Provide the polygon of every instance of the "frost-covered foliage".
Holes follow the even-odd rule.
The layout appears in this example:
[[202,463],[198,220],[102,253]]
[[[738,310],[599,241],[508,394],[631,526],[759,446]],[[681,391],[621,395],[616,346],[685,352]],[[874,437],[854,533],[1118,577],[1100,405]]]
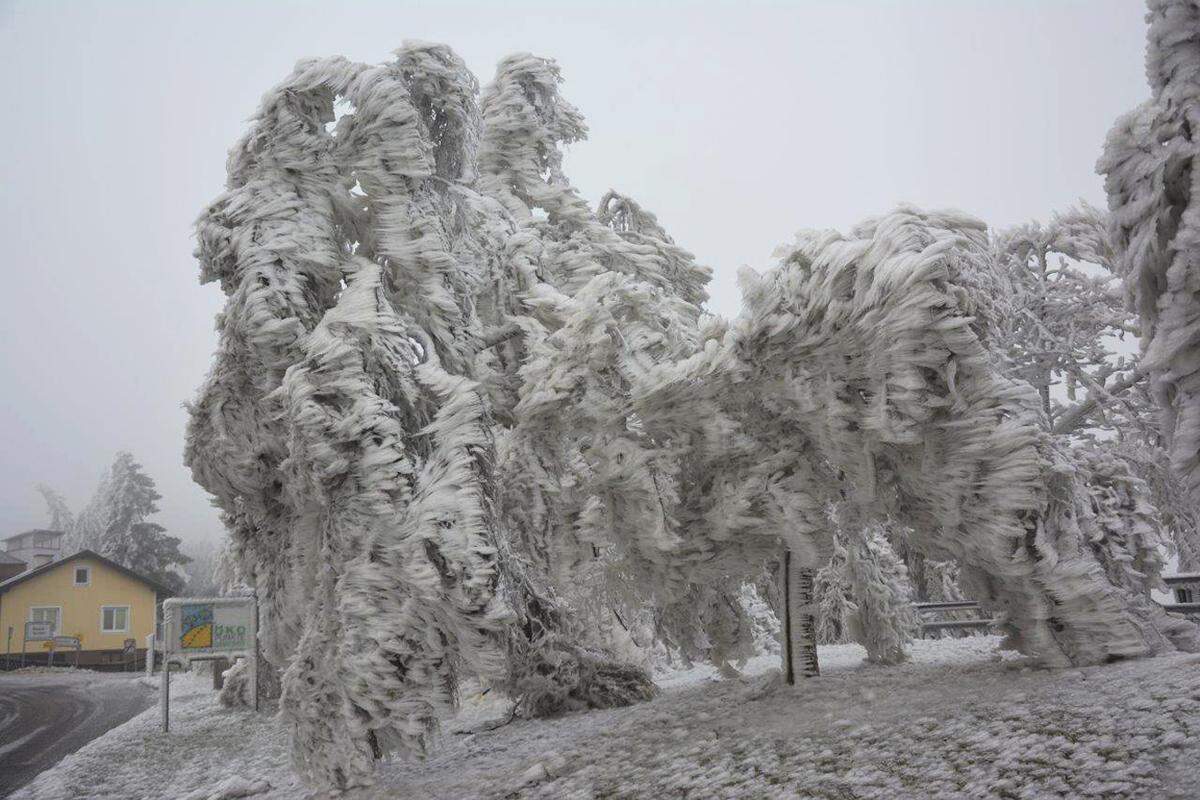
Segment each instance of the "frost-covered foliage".
[[1093,520],[1077,518],[1074,505],[1086,490],[1044,429],[1036,392],[1003,376],[988,348],[987,310],[972,289],[988,268],[988,244],[982,223],[957,213],[929,213],[908,208],[862,224],[846,236],[832,232],[802,234],[793,247],[781,250],[782,266],[765,276],[745,275],[746,309],[735,330],[740,358],[757,370],[759,382],[782,382],[806,447],[819,454],[844,478],[845,490],[857,508],[882,509],[913,529],[912,543],[932,559],[957,561],[967,593],[1002,614],[1010,644],[1049,663],[1097,663],[1116,656],[1139,655],[1171,648],[1170,639],[1187,648],[1199,647],[1194,626],[1172,620],[1144,599],[1112,585],[1086,542],[1098,533]]
[[[315,784],[340,790],[370,782],[372,761],[386,752],[423,750],[438,719],[451,709],[462,670],[505,685],[531,710],[612,704],[649,696],[646,673],[615,663],[584,643],[563,607],[537,585],[507,542],[498,508],[495,466],[498,418],[509,419],[518,342],[500,324],[536,333],[516,290],[539,294],[537,238],[523,237],[503,207],[472,189],[481,132],[474,79],[447,47],[412,43],[391,64],[365,67],[338,58],[301,62],[291,76],[266,95],[249,131],[230,154],[228,190],[213,202],[197,224],[202,279],[219,281],[227,296],[216,363],[191,412],[187,459],[197,480],[216,496],[229,527],[240,572],[262,595],[266,656],[284,671],[282,710],[292,729],[296,767]],[[333,124],[338,97],[353,109]]]
[[1151,589],[1162,589],[1160,577],[1163,566],[1162,552],[1165,544],[1157,510],[1150,504],[1148,486],[1131,470],[1127,461],[1114,453],[1095,447],[1078,447],[1072,453],[1073,460],[1082,473],[1087,493],[1077,513],[1088,522],[1087,528],[1095,532],[1089,536],[1089,544],[1114,585],[1148,596]]
[[[369,782],[374,758],[385,752],[422,750],[439,717],[453,706],[459,670],[500,677],[511,611],[498,592],[499,572],[493,514],[493,441],[488,404],[468,373],[480,329],[473,312],[474,292],[491,266],[475,232],[459,223],[473,197],[458,188],[469,173],[478,126],[473,79],[447,47],[412,45],[399,52],[395,63],[369,67],[335,59],[302,62],[288,79],[266,95],[250,130],[230,155],[228,191],[211,204],[198,224],[203,277],[219,281],[228,296],[217,362],[193,410],[187,461],[224,509],[243,574],[264,594],[268,658],[285,669],[281,710],[292,726],[296,767],[315,784],[342,789]],[[339,95],[355,108],[328,130]]]
[[223,541],[206,541],[185,546],[184,550],[191,562],[185,567],[186,579],[183,595],[190,597],[204,597],[217,596],[222,593],[221,580],[218,576],[223,556],[226,550],[227,544]]
[[833,540],[832,557],[815,573],[814,590],[818,602],[816,635],[819,644],[840,644],[853,641],[857,632],[853,627],[854,618],[858,611],[858,607],[851,598],[852,589],[847,572],[848,553],[840,538],[836,535]]
[[64,497],[60,492],[45,484],[38,484],[36,489],[42,496],[46,504],[49,515],[47,526],[49,530],[59,531],[72,537],[75,526],[75,517]]
[[1200,351],[1200,270],[1196,269],[1200,253],[1200,163],[1200,51],[1195,44],[1200,32],[1200,6],[1191,0],[1148,0],[1149,21],[1146,67],[1152,98],[1115,121],[1097,168],[1104,174],[1111,217],[1112,241],[1134,306],[1142,321],[1143,366],[1151,375],[1154,395],[1163,413],[1162,432],[1168,442],[1172,465],[1193,496],[1200,496],[1200,363],[1195,354]]
[[853,619],[857,628],[857,640],[866,648],[868,661],[884,664],[900,664],[906,657],[905,648],[918,626],[911,589],[904,565],[890,545],[881,524],[872,524],[847,536],[845,571],[857,610]]
[[778,654],[780,647],[779,637],[780,633],[779,621],[770,604],[766,592],[759,589],[757,583],[747,583],[742,586],[739,600],[751,622],[753,642],[753,648],[756,653]]
[[[707,658],[728,674],[752,649],[757,629],[741,593],[784,555],[809,573],[828,559],[834,542],[828,507],[840,503],[861,533],[883,518],[912,526],[912,545],[929,559],[959,563],[965,589],[1003,614],[1013,644],[1049,663],[1090,663],[1196,643],[1190,626],[1170,620],[1104,572],[1127,552],[1139,561],[1145,531],[1078,514],[1086,488],[1048,436],[1035,392],[1003,375],[991,349],[996,277],[983,225],[962,215],[904,209],[841,234],[804,234],[768,276],[746,276],[746,311],[733,327],[702,310],[708,273],[634,200],[610,191],[593,212],[564,174],[562,148],[586,134],[581,114],[561,97],[555,62],[526,54],[508,57],[476,104],[476,81],[447,47],[412,42],[389,64],[368,67],[338,58],[305,61],[265,96],[249,130],[229,155],[227,187],[197,222],[202,280],[218,282],[226,296],[216,362],[191,411],[186,462],[222,508],[239,576],[260,592],[266,659],[284,671],[281,705],[298,771],[323,791],[370,784],[373,761],[389,753],[423,753],[465,674],[502,689],[528,714],[627,704],[654,692],[644,667],[613,657],[626,646],[672,646],[687,658]],[[877,660],[901,657],[901,562],[873,540],[846,545],[851,591]],[[1120,476],[1106,514],[1142,513],[1121,499],[1132,484]]]
[[[1039,393],[1055,434],[1069,438],[1078,461],[1104,462],[1104,472],[1131,472],[1156,489],[1145,519],[1169,532],[1167,543],[1180,553],[1182,565],[1195,563],[1191,554],[1200,551],[1200,530],[1187,510],[1196,504],[1179,485],[1160,446],[1160,424],[1138,359],[1119,352],[1118,343],[1126,334],[1138,332],[1138,319],[1126,306],[1117,279],[1119,272],[1109,237],[1107,216],[1085,204],[1052,217],[1046,225],[1034,223],[1001,232],[993,243],[1006,290],[1000,293],[996,304],[1004,309],[996,327],[1007,373],[1031,384]],[[1051,393],[1053,387],[1062,385],[1066,392]]]
[[[1052,386],[1064,384],[1068,401],[1075,402],[1081,388],[1087,396],[1107,400],[1106,384],[1111,388],[1136,368],[1136,364],[1115,351],[1114,342],[1137,330],[1136,321],[1126,308],[1106,229],[1107,216],[1083,202],[1081,206],[1053,216],[1047,224],[1032,223],[1002,231],[994,243],[1004,290],[994,300],[1005,312],[997,315],[997,347],[1010,362],[1010,374],[1032,385],[1039,393],[1043,409],[1055,426],[1065,411],[1052,395]],[[1074,414],[1067,422],[1073,431],[1087,422],[1094,427],[1111,428],[1103,414],[1106,403],[1091,404],[1089,415]]]
[[[932,602],[955,601],[964,600],[958,580],[959,568],[953,561],[936,561],[925,559],[923,563],[923,575],[922,586],[924,590],[924,595],[921,599]],[[916,581],[912,582],[916,589]]]
[[[536,273],[523,273],[513,287],[527,316],[511,318],[524,334],[511,362],[523,364],[512,379],[518,388],[510,414],[516,423],[501,441],[502,507],[508,528],[567,603],[596,629],[613,614],[633,619],[645,607],[664,609],[656,618],[659,638],[693,657],[707,656],[721,663],[743,652],[750,628],[737,598],[741,581],[730,571],[746,571],[762,559],[736,556],[715,561],[701,581],[693,565],[738,539],[730,529],[707,541],[710,505],[721,496],[697,490],[717,463],[728,458],[732,433],[716,407],[687,396],[676,366],[724,331],[719,324],[700,322],[709,272],[672,241],[654,217],[629,198],[609,191],[593,214],[563,174],[561,147],[585,135],[581,115],[558,94],[559,73],[552,61],[519,54],[501,61],[495,81],[482,94],[484,133],[480,151],[480,187],[500,200],[519,222],[518,243],[538,242]],[[742,548],[764,546],[749,539]]]
[[[218,695],[218,703],[227,708],[252,708],[254,703],[253,690],[253,672],[250,661],[243,659],[237,659],[224,673],[224,680]],[[218,662],[213,662],[212,669],[219,669]]]

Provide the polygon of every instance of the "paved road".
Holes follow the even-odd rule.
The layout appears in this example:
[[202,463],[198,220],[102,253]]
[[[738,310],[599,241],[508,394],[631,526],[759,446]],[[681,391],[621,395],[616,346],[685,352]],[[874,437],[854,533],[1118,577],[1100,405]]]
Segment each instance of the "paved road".
[[134,676],[96,673],[90,675],[75,673],[59,675],[0,675],[0,797],[5,797],[91,740],[131,718],[151,705],[154,699],[152,690],[134,681]]

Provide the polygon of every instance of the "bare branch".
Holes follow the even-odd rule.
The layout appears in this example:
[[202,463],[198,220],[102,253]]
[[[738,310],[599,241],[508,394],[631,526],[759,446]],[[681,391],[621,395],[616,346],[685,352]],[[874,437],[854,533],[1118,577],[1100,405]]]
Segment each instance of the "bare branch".
[[1057,435],[1067,434],[1075,430],[1097,408],[1110,402],[1116,397],[1136,385],[1146,377],[1147,373],[1140,367],[1116,381],[1109,387],[1089,387],[1088,399],[1073,406],[1060,415],[1052,430]]

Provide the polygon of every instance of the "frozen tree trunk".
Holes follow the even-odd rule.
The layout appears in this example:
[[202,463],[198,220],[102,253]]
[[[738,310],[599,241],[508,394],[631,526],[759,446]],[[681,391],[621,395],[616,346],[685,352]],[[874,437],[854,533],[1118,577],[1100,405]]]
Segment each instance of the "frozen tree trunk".
[[781,644],[782,672],[785,682],[790,685],[795,684],[797,674],[803,677],[814,677],[819,675],[819,668],[816,641],[816,608],[814,586],[815,570],[811,564],[806,564],[795,558],[791,550],[785,548],[781,560],[779,579],[781,590]]

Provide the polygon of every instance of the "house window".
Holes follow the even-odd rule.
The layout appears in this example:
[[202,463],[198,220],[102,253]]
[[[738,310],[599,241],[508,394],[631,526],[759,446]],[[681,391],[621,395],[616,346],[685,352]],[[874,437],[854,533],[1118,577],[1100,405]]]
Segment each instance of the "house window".
[[90,567],[76,567],[74,573],[74,586],[85,586],[90,585]]
[[1181,603],[1190,603],[1194,602],[1194,597],[1192,589],[1180,587],[1176,589],[1176,602]]
[[129,633],[129,606],[103,606],[101,610],[101,633]]
[[53,625],[53,631],[54,635],[58,635],[61,625],[61,608],[56,606],[35,606],[30,608],[29,621],[36,622],[51,622]]

